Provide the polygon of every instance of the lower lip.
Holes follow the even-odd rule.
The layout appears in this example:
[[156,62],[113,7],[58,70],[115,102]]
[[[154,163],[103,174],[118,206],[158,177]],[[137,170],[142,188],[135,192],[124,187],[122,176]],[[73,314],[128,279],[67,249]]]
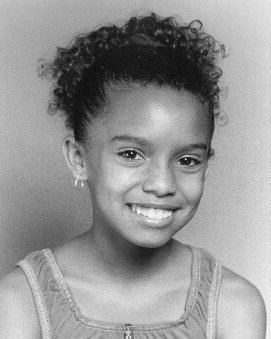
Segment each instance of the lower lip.
[[127,207],[132,215],[138,220],[142,223],[149,227],[156,228],[165,228],[172,224],[173,220],[174,220],[176,211],[173,211],[172,215],[169,217],[161,219],[147,218],[149,217],[136,213],[138,212],[133,211],[130,206],[127,206]]

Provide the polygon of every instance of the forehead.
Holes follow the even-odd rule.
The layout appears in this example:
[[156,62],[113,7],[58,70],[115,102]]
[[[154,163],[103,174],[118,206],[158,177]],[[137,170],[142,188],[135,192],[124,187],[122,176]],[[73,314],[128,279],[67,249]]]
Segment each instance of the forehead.
[[204,108],[200,100],[192,93],[185,90],[178,90],[165,86],[150,86],[134,85],[132,86],[112,87],[107,92],[107,98],[105,108],[105,113],[101,119],[95,123],[95,128],[91,130],[91,134],[97,132],[104,133],[109,137],[113,137],[118,134],[127,134],[135,136],[165,139],[171,137],[186,139],[192,139],[196,136],[204,142],[210,142],[211,136],[211,124],[209,114]]

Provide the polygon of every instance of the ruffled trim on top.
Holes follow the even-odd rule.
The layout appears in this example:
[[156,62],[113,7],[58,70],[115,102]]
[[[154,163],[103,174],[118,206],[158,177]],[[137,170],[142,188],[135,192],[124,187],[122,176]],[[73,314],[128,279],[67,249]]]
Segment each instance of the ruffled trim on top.
[[196,249],[201,252],[200,278],[200,282],[199,286],[198,293],[195,304],[191,313],[188,319],[188,327],[190,322],[198,325],[198,328],[202,328],[202,334],[208,338],[207,333],[207,326],[209,318],[209,304],[210,292],[213,285],[213,278],[215,269],[218,263],[213,256],[206,251],[202,249]]

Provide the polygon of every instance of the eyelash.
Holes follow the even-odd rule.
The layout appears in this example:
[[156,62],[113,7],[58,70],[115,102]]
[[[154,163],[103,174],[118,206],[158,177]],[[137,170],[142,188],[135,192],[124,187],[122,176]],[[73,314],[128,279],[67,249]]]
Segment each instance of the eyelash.
[[[128,149],[118,153],[118,155],[124,159],[125,160],[129,162],[135,161],[139,161],[144,160],[143,156],[137,151],[133,149]],[[201,161],[190,156],[184,156],[177,160],[179,161],[181,166],[188,167],[194,167],[200,164],[201,162]],[[189,164],[185,163],[181,163],[182,160],[188,160]],[[138,155],[140,158],[141,159],[135,159]]]
[[[185,156],[181,158],[177,161],[181,162],[181,160],[188,159],[190,163],[190,164],[181,164],[182,166],[189,167],[193,167],[198,165],[202,162],[199,160],[194,158],[194,157],[189,156]],[[191,163],[192,161],[193,163],[192,165]]]
[[[144,160],[144,159],[140,154],[139,152],[133,149],[129,149],[118,153],[118,155],[127,161],[137,161]],[[135,157],[138,156],[140,156],[141,159],[134,159],[131,155],[133,153]],[[127,154],[131,154],[129,155],[132,157],[127,156]]]

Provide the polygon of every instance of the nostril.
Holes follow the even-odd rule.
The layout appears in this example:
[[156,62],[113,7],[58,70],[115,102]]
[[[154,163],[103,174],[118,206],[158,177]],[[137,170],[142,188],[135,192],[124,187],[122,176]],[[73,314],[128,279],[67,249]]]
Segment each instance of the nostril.
[[149,175],[143,183],[142,187],[145,192],[151,192],[158,196],[170,195],[174,195],[176,193],[177,189],[176,181],[174,176],[170,173],[160,173],[159,175],[156,173],[152,173],[154,174]]

